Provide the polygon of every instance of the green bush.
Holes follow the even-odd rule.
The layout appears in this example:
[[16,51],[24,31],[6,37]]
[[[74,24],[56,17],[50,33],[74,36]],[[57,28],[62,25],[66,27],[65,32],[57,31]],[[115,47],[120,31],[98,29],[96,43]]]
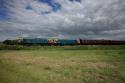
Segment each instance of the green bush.
[[38,49],[40,47],[29,46],[17,45],[9,45],[1,44],[0,46],[0,50],[31,50]]
[[31,46],[17,45],[10,45],[0,44],[0,50],[35,50],[39,49],[48,50],[118,50],[123,49],[121,50],[125,49],[125,45],[83,45],[69,46],[41,46],[37,45],[35,46]]

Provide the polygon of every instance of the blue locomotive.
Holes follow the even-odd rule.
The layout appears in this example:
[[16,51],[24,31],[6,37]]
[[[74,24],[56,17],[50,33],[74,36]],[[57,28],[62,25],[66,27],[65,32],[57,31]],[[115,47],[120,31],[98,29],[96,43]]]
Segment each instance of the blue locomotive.
[[65,39],[58,39],[50,38],[52,39],[40,38],[22,38],[20,43],[24,44],[25,45],[62,45],[60,46],[67,45],[77,45],[78,44],[77,40]]

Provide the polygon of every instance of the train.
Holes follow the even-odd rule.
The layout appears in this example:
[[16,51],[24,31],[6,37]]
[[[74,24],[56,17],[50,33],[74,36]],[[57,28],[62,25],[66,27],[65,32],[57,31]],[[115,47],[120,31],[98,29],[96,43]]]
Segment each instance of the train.
[[16,44],[21,45],[43,45],[41,46],[46,45],[52,46],[52,45],[56,46],[61,45],[59,46],[70,45],[125,45],[125,41],[121,40],[92,40],[78,39],[64,39],[50,38],[49,39],[45,38],[23,38],[19,39],[11,40],[6,40],[2,43],[9,45],[18,45]]

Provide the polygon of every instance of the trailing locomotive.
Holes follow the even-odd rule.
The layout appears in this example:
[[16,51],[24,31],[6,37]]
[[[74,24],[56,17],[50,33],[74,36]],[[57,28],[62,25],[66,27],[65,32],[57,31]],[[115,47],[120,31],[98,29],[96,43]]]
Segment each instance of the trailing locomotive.
[[80,39],[76,40],[66,39],[56,39],[50,38],[52,39],[40,38],[21,38],[23,39],[11,40],[6,40],[2,43],[10,45],[16,45],[14,44],[18,45],[16,44],[25,45],[56,45],[54,46],[59,45],[61,46],[66,45],[125,45],[125,41],[122,41],[118,40],[120,41],[116,40],[84,40]]

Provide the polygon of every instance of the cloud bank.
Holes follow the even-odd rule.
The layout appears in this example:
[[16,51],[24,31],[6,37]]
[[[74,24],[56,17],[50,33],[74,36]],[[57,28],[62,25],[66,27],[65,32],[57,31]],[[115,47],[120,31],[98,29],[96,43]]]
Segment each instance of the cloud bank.
[[27,37],[43,37],[41,38],[49,37],[66,38],[70,38],[95,39],[112,39],[125,40],[125,1],[123,0],[5,0],[3,4],[4,4],[4,10],[6,10],[7,17],[8,18],[4,20],[0,20],[0,34],[1,40],[4,40],[8,38],[15,38],[20,36]]

